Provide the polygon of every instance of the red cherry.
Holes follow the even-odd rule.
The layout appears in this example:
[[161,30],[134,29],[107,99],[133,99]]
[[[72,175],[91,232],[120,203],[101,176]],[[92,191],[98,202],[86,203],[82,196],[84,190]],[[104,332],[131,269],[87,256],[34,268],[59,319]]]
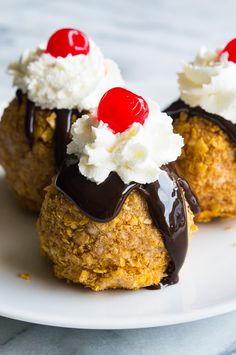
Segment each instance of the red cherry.
[[98,106],[97,113],[98,120],[100,120],[108,124],[109,128],[110,128],[116,133],[125,131],[132,123],[137,122],[143,124],[149,113],[148,103],[140,96],[137,95],[126,89],[120,87],[116,87],[111,89],[104,94]]
[[78,30],[74,29],[65,28],[57,31],[49,38],[45,52],[48,53],[54,57],[65,57],[69,54],[74,55],[84,54],[88,54],[90,46],[89,41],[86,35],[82,32]]
[[221,50],[218,57],[220,58],[220,57],[223,53],[228,52],[228,61],[230,61],[236,63],[236,38],[233,39],[227,44],[223,50]]

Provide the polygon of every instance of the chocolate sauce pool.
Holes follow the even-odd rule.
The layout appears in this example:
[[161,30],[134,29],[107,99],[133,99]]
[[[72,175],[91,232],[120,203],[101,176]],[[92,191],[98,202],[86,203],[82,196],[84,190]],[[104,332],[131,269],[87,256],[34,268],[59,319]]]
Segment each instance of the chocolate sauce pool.
[[199,210],[198,203],[187,182],[176,175],[174,167],[170,164],[163,167],[158,181],[148,184],[140,184],[133,182],[129,184],[125,184],[115,172],[112,172],[104,182],[98,185],[90,181],[80,173],[78,166],[78,159],[70,155],[64,162],[56,178],[56,187],[60,191],[75,204],[88,217],[98,222],[107,222],[116,217],[129,194],[135,190],[140,192],[144,197],[148,205],[149,211],[154,223],[162,235],[165,246],[170,256],[171,261],[167,271],[167,277],[160,282],[164,285],[170,285],[178,282],[178,273],[184,262],[187,250],[188,242],[188,237],[187,214],[185,207],[185,197],[195,215]]
[[[55,159],[56,167],[58,170],[66,155],[66,149],[67,145],[70,141],[70,132],[72,121],[72,115],[76,115],[77,118],[81,117],[82,113],[77,110],[73,109],[69,110],[70,109],[56,109],[52,111],[57,115],[56,121],[56,125],[54,141],[55,147],[54,149],[55,153]],[[37,109],[34,103],[27,98],[26,106],[25,123],[25,135],[30,146],[32,148],[34,140],[35,118],[35,112]],[[18,102],[19,106],[22,104],[24,95],[21,90],[17,90],[16,95]]]
[[236,145],[236,124],[235,124],[228,120],[218,115],[210,113],[198,106],[196,107],[191,107],[185,103],[180,99],[172,103],[167,109],[166,107],[165,112],[175,120],[178,119],[181,112],[186,112],[189,116],[190,118],[195,116],[199,116],[207,119],[218,125],[229,137]]

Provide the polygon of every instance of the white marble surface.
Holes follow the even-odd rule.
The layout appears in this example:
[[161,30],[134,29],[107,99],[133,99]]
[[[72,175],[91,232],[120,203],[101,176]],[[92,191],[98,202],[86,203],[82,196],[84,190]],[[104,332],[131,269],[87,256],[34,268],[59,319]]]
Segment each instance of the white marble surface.
[[[11,82],[4,72],[6,65],[17,57],[24,48],[31,47],[44,40],[57,28],[67,26],[80,28],[89,33],[102,48],[106,54],[118,61],[124,76],[130,88],[142,94],[155,98],[162,107],[177,96],[176,73],[182,61],[191,57],[202,44],[213,47],[220,46],[236,35],[235,21],[236,17],[236,2],[232,0],[200,0],[196,1],[186,0],[121,0],[117,1],[101,0],[47,0],[0,0],[0,102],[6,103],[12,95]],[[117,331],[95,331],[64,329],[33,325],[0,317],[0,354],[51,354],[80,354],[84,355],[103,354],[179,354],[220,355],[236,354],[236,312],[223,316],[188,324],[141,330]]]

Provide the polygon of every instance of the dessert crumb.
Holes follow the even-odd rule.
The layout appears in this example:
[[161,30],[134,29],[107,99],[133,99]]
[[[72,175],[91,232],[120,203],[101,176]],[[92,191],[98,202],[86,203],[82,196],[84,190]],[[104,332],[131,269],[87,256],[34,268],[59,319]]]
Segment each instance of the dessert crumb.
[[232,247],[236,248],[236,243],[234,243],[233,242]]
[[21,273],[17,276],[23,280],[29,281],[30,279],[31,281],[31,277],[29,273]]
[[228,225],[224,227],[224,230],[231,230],[232,229],[232,225]]

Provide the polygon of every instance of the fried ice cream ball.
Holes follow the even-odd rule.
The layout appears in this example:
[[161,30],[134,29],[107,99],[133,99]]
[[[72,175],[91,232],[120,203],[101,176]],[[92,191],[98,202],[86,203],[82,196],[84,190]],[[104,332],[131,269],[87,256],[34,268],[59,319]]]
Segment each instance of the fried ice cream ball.
[[228,136],[219,126],[202,117],[196,116],[189,118],[188,113],[181,113],[179,118],[174,123],[174,130],[183,136],[185,144],[181,155],[178,159],[176,165],[179,174],[188,180],[199,201],[201,213],[196,216],[196,221],[203,222],[207,222],[217,217],[226,218],[231,218],[236,216],[236,146]]
[[0,163],[6,171],[6,179],[10,188],[14,191],[18,199],[24,207],[34,211],[39,211],[44,197],[44,188],[50,184],[56,170],[54,154],[54,135],[57,116],[55,112],[38,108],[35,109],[34,137],[34,142],[32,148],[27,140],[25,133],[25,120],[27,100],[24,94],[22,103],[20,105],[16,97],[4,111],[0,125]]
[[[138,289],[144,287],[158,284],[165,277],[170,258],[164,245],[161,234],[154,225],[150,216],[146,202],[138,192],[134,191],[129,195],[117,217],[106,223],[95,222],[87,217],[68,199],[52,185],[48,187],[37,225],[38,232],[42,251],[53,263],[55,275],[59,278],[69,280],[75,283],[79,283],[96,291],[112,288]],[[188,225],[189,233],[195,229],[192,212],[188,211]]]

